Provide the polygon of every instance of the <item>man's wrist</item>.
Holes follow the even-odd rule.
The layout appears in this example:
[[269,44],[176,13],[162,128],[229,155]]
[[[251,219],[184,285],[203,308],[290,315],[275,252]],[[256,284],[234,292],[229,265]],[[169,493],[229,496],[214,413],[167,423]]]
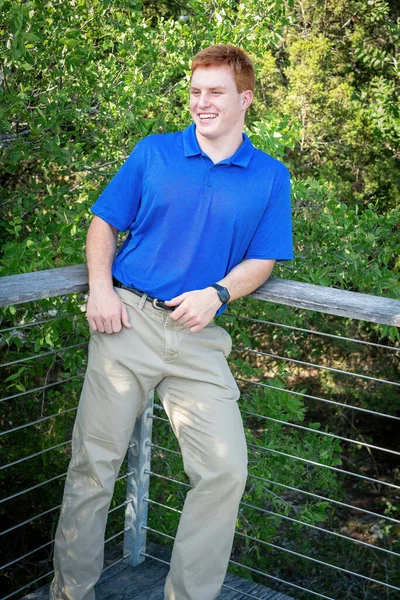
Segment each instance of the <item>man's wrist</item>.
[[95,292],[98,291],[106,292],[109,291],[113,291],[113,282],[111,276],[96,276],[92,277],[89,277],[89,291]]
[[227,288],[219,284],[216,283],[209,286],[216,290],[218,296],[222,306],[226,304],[227,304],[230,299],[230,294]]

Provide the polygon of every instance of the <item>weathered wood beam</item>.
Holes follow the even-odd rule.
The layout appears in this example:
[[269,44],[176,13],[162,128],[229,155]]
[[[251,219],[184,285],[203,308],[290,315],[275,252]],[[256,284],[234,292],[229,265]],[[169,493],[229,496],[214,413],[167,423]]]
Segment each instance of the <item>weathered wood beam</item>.
[[[300,308],[377,323],[396,326],[400,326],[400,300],[364,294],[272,277],[268,282],[252,293],[250,297]],[[0,306],[5,306],[82,291],[88,291],[87,265],[76,265],[69,267],[53,269],[0,278]]]
[[87,266],[83,264],[69,267],[58,268],[16,275],[7,276],[0,278],[0,306],[6,306],[46,298],[50,298],[75,292],[88,290],[88,277]]
[[271,277],[266,283],[250,295],[254,298],[296,307],[313,310],[324,313],[377,323],[396,326],[400,326],[400,300],[332,288],[305,283]]

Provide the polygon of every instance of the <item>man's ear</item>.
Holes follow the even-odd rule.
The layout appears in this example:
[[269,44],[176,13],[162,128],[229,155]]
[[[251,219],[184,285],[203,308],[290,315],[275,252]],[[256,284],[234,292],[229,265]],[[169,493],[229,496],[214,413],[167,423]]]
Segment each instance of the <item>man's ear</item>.
[[251,105],[253,98],[253,93],[251,90],[247,90],[243,92],[242,93],[242,106],[245,110],[246,109]]

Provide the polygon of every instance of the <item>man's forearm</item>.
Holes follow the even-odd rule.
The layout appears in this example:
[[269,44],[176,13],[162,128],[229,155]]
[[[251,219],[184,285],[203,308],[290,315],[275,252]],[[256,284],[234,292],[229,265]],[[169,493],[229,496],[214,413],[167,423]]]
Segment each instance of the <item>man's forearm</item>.
[[113,289],[112,276],[112,265],[115,254],[118,230],[95,215],[88,231],[86,251],[89,275],[89,288],[90,292],[87,305],[87,317],[90,327],[94,331],[111,334],[119,332],[123,326],[129,328],[131,327],[126,307]]
[[89,288],[91,289],[100,286],[107,289],[112,289],[112,265],[116,250],[116,243],[118,231],[113,227],[98,217],[94,216],[88,231],[87,238],[86,252],[89,275]]
[[226,277],[216,283],[218,283],[227,288],[230,294],[230,301],[236,300],[251,293],[263,284],[269,277],[272,271],[276,261],[272,260],[248,259],[239,264],[230,271]]

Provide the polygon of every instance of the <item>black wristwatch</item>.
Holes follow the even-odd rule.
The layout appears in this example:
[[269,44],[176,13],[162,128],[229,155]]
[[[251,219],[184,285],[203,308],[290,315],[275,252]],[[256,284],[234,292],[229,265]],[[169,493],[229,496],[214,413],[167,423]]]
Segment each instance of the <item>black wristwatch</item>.
[[216,283],[210,286],[217,290],[218,296],[222,303],[222,305],[226,304],[230,299],[230,295],[227,289],[227,288],[224,287]]

